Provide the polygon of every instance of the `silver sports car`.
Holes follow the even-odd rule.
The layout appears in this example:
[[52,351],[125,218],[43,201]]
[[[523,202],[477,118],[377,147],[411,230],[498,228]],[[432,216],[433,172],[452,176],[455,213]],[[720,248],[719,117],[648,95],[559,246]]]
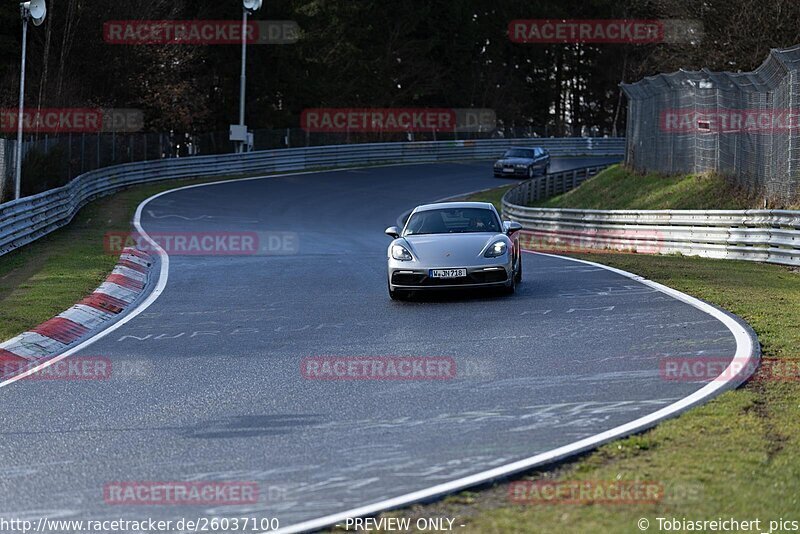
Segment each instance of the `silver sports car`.
[[480,202],[452,202],[417,206],[411,213],[401,233],[396,226],[387,228],[385,233],[394,238],[388,249],[388,288],[391,299],[405,298],[410,291],[477,287],[502,287],[506,293],[513,293],[522,276],[522,262],[516,232],[522,228],[518,222],[502,222],[493,204]]

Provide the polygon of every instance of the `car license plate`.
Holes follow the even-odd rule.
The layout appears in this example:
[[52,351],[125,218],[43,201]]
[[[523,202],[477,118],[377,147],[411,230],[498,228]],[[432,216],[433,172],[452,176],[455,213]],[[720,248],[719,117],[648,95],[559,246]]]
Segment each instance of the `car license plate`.
[[452,278],[467,277],[467,269],[431,269],[430,272],[430,278]]
[[513,173],[514,171],[514,169],[512,168],[505,168],[504,167],[503,172],[508,173]]

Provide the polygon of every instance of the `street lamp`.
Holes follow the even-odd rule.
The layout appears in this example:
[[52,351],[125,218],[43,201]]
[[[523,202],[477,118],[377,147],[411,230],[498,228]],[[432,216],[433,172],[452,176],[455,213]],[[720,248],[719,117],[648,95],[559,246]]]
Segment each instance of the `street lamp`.
[[44,0],[32,0],[20,4],[22,21],[23,21],[22,50],[20,78],[20,88],[18,121],[16,155],[15,184],[15,199],[20,199],[21,193],[22,146],[23,128],[24,96],[26,54],[27,32],[28,19],[32,19],[35,26],[39,26],[43,23],[46,16],[46,6]]
[[240,83],[240,97],[239,120],[238,125],[231,125],[230,132],[230,140],[239,142],[238,152],[244,152],[248,139],[248,132],[245,123],[245,97],[246,75],[246,55],[247,33],[247,22],[249,14],[259,10],[262,5],[262,0],[243,0],[242,45],[242,51]]

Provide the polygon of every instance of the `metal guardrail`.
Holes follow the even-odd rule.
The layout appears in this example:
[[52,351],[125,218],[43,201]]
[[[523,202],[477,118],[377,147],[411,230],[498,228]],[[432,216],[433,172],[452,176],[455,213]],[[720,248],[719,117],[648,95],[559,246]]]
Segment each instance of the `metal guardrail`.
[[800,211],[771,210],[592,210],[526,207],[511,200],[522,194],[515,189],[524,189],[525,183],[510,191],[503,198],[504,218],[520,222],[524,229],[521,239],[524,246],[529,249],[558,252],[589,252],[616,251],[651,254],[680,254],[722,259],[732,259],[800,266]]
[[420,163],[461,160],[477,160],[499,157],[508,146],[542,146],[555,156],[602,155],[622,155],[624,151],[624,138],[535,138],[531,139],[507,139],[342,145],[263,151],[244,154],[232,154],[148,161],[114,166],[92,171],[79,176],[63,187],[0,205],[0,256],[39,238],[70,222],[81,207],[95,198],[112,193],[135,184],[192,177],[299,171],[314,169],[384,164]]

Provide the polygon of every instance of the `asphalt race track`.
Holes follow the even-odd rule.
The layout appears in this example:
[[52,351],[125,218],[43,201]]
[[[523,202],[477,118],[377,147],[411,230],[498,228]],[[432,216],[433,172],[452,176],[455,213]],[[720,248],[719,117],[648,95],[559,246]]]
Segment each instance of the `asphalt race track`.
[[[387,499],[493,468],[585,438],[655,411],[703,387],[702,383],[663,380],[658,367],[663,356],[733,355],[737,345],[731,332],[712,316],[642,284],[599,267],[541,255],[525,254],[523,282],[512,297],[483,294],[390,301],[386,289],[384,229],[415,204],[505,183],[491,176],[490,162],[402,166],[325,172],[233,182],[175,191],[152,200],[143,210],[142,225],[147,232],[289,232],[298,248],[282,255],[170,256],[167,288],[147,310],[79,354],[111,358],[115,371],[109,381],[20,381],[0,389],[0,515],[23,518],[68,517],[79,519],[224,516],[278,517],[283,527]],[[259,504],[216,508],[107,505],[102,488],[113,481],[175,481],[180,480],[256,481],[261,487]],[[404,356],[453,357],[458,375],[451,380],[405,381],[326,381],[305,379],[300,372],[301,359],[316,356]],[[596,163],[597,159],[555,160],[552,170]]]

